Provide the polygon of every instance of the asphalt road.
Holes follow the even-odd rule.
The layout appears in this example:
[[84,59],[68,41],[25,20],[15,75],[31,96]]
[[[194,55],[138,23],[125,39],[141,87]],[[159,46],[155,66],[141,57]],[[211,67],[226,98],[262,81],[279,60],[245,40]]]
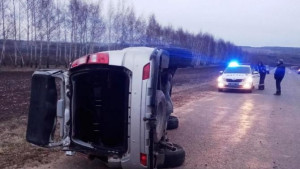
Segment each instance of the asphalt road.
[[[213,169],[223,168],[230,169],[244,169],[248,168],[255,169],[296,169],[300,168],[300,76],[293,72],[288,70],[285,78],[282,83],[282,96],[274,96],[275,88],[275,83],[272,75],[266,76],[266,89],[262,91],[255,90],[253,93],[225,92],[210,91],[188,100],[181,100],[186,103],[175,109],[175,115],[179,117],[180,125],[178,129],[168,132],[169,137],[172,142],[177,143],[184,147],[186,152],[186,159],[184,165],[178,168],[191,169],[197,168],[204,169],[208,168]],[[62,156],[47,165],[40,166],[36,168],[70,168],[74,169],[87,168],[105,168],[99,160],[90,161],[78,155],[72,157]],[[194,94],[197,95],[197,90]]]
[[266,89],[263,91],[256,90],[252,93],[228,93],[210,92],[208,96],[192,101],[177,109],[175,114],[180,118],[180,127],[176,130],[169,132],[169,138],[175,142],[180,144],[186,149],[186,159],[185,163],[181,168],[189,169],[196,168],[207,168],[216,169],[220,168],[233,169],[244,169],[248,168],[255,169],[300,169],[300,76],[287,69],[287,73],[282,83],[282,96],[274,96],[275,88],[275,84],[272,73],[266,77]]

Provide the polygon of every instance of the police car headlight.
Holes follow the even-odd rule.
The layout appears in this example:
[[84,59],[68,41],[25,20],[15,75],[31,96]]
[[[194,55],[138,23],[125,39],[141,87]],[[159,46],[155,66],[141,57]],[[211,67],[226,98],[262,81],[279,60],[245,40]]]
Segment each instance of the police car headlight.
[[219,76],[217,80],[219,82],[223,82],[224,80],[225,79],[221,76]]
[[251,87],[252,86],[248,83],[247,83],[243,85],[243,88],[246,89],[250,89]]
[[222,82],[219,82],[218,84],[218,88],[222,88],[226,85]]
[[245,81],[247,83],[252,83],[253,82],[253,78],[251,77],[247,77]]

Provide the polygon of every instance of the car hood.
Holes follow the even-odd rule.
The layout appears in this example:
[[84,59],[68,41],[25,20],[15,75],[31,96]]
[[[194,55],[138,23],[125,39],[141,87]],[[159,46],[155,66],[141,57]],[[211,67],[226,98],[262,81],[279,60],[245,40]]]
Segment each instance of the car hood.
[[228,79],[244,79],[250,75],[248,74],[234,73],[224,73],[222,76],[223,78]]

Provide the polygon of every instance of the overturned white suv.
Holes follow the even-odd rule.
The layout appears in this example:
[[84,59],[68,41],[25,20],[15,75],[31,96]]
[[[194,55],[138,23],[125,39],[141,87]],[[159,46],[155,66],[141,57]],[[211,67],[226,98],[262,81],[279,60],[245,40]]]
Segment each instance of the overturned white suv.
[[61,146],[63,151],[70,155],[76,152],[83,153],[92,158],[98,158],[110,167],[121,167],[126,169],[143,168],[159,168],[176,167],[184,164],[185,154],[183,148],[169,141],[166,134],[167,124],[172,128],[176,128],[176,118],[169,116],[173,111],[171,96],[172,79],[177,68],[190,66],[192,59],[191,53],[185,50],[176,48],[161,48],[134,47],[121,50],[101,52],[84,56],[74,61],[68,71],[56,70],[41,70],[35,71],[32,77],[31,95],[26,138],[28,142],[43,147],[51,148]]

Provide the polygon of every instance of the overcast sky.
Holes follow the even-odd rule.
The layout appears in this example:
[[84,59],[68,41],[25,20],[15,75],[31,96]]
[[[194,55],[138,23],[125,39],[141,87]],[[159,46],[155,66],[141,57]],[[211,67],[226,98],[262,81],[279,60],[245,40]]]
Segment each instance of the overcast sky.
[[237,45],[250,46],[281,46],[300,47],[300,0],[128,0],[128,2],[133,4],[137,13],[141,14],[145,17],[153,13],[156,15],[158,21],[163,25],[171,24],[175,27],[181,27],[192,32],[196,33],[200,31],[204,32],[208,32],[212,34],[217,38],[222,38],[225,40],[229,40]]

